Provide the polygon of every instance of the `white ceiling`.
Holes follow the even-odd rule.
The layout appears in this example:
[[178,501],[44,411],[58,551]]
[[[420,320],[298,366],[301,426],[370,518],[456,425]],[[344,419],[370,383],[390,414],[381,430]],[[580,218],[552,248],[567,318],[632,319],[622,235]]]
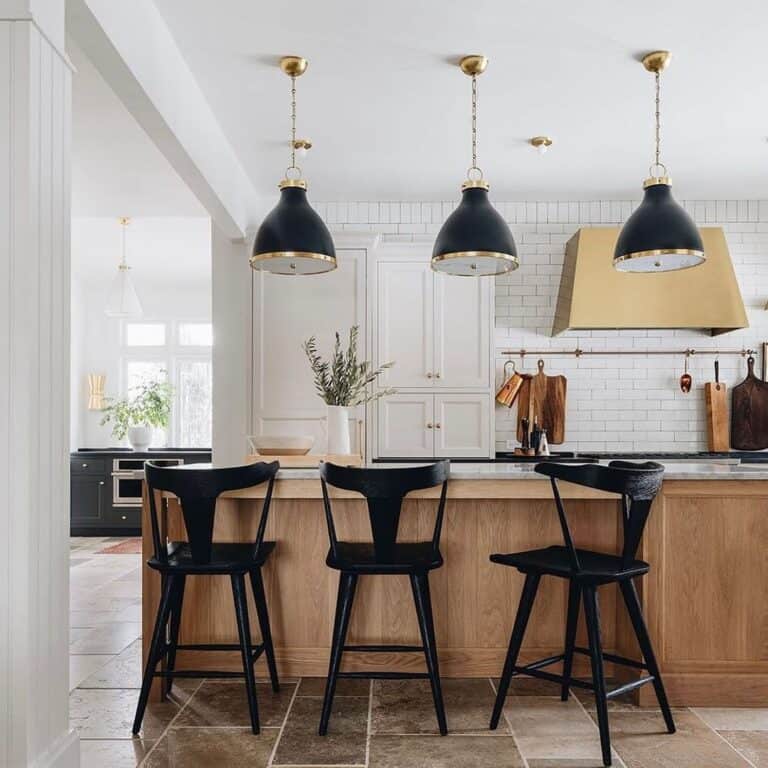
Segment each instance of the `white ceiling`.
[[77,72],[73,79],[73,150],[72,173],[72,212],[74,216],[207,216],[206,212],[164,157],[108,86],[87,58],[71,40],[66,46]]
[[[451,63],[467,52],[487,54],[490,67],[480,80],[479,162],[492,184],[492,197],[505,200],[638,198],[652,152],[653,80],[637,61],[638,55],[657,48],[670,48],[675,59],[662,80],[663,153],[680,198],[768,198],[768,99],[766,93],[768,2],[744,0],[730,6],[698,0],[652,3],[629,0],[552,0],[546,3],[477,0],[470,2],[395,0],[374,3],[357,0],[296,0],[286,2],[155,0],[223,128],[260,194],[272,195],[286,165],[289,124],[289,81],[275,65],[280,54],[300,54],[310,59],[307,74],[298,81],[298,132],[316,144],[304,164],[312,198],[321,200],[454,199],[469,162],[469,80]],[[537,134],[549,134],[556,142],[546,157],[538,156],[525,140]]]

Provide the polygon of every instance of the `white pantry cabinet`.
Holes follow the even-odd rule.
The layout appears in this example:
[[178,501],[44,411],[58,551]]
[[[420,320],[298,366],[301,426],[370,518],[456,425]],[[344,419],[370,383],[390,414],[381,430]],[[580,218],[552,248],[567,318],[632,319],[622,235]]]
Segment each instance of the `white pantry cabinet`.
[[489,457],[491,420],[489,414],[491,394],[487,393],[426,394],[413,392],[391,395],[381,400],[378,405],[379,458],[422,458],[426,457],[485,458]]
[[491,367],[490,337],[494,283],[492,279],[464,278],[436,273],[431,269],[428,257],[416,260],[379,260],[377,264],[377,303],[376,346],[378,363],[394,361],[395,365],[382,379],[382,385],[400,388],[448,389],[481,389],[490,387]]
[[380,458],[488,458],[494,456],[493,347],[494,279],[466,278],[434,272],[430,267],[431,243],[391,243],[378,247],[369,272],[372,278],[368,289],[372,326],[371,338],[377,365],[393,360],[394,366],[383,375],[377,385],[396,389],[396,393],[377,401],[369,445],[373,456]]

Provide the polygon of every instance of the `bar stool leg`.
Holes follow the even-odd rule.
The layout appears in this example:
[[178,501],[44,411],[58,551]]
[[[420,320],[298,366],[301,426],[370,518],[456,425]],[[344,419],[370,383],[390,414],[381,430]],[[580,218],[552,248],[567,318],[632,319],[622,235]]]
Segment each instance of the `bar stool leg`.
[[139,734],[149,696],[156,666],[163,657],[165,650],[165,633],[172,607],[172,601],[176,576],[169,575],[163,579],[162,595],[157,614],[143,678],[141,690],[137,705],[132,731],[134,735]]
[[262,640],[273,691],[278,692],[280,688],[276,664],[267,605],[261,569],[259,568],[250,572],[251,584],[254,596],[254,600],[261,632]]
[[569,582],[569,591],[565,640],[565,657],[563,663],[563,681],[561,691],[561,699],[564,703],[569,697],[572,669],[576,632],[577,628],[581,594],[580,587],[576,581],[572,579]]
[[425,656],[434,702],[440,734],[444,736],[448,733],[439,673],[439,668],[428,578],[428,573],[414,573],[410,577]]
[[231,580],[239,635],[240,639],[241,651],[252,730],[253,734],[259,734],[260,730],[253,661],[253,651],[251,642],[244,574],[231,574]]
[[610,739],[605,679],[604,675],[600,623],[599,605],[596,586],[590,585],[583,588],[586,619],[588,633],[594,691],[603,760],[604,766],[610,766],[612,761]]
[[634,583],[630,580],[618,582],[634,628],[643,657],[648,668],[648,672],[653,676],[653,683],[658,702],[661,710],[669,733],[675,733],[676,728],[669,705],[651,642],[642,612]]
[[[175,667],[181,618],[186,577],[183,573],[176,577],[176,585],[174,590],[173,601],[170,623],[170,644],[166,668],[166,672],[171,673],[174,671]],[[173,683],[173,676],[169,674],[165,681],[165,695],[170,694]]]
[[320,723],[318,732],[320,736],[326,735],[334,697],[337,678],[340,667],[358,576],[352,573],[340,572],[339,583],[328,675]]
[[498,724],[522,643],[523,638],[540,580],[540,574],[528,573],[526,577],[521,597],[499,686],[490,724],[490,729],[495,730]]

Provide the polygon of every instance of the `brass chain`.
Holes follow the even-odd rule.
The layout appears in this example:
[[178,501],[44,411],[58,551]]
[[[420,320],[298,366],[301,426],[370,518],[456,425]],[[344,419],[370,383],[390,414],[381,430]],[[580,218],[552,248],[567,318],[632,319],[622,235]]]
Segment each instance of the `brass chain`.
[[655,165],[658,169],[660,165],[660,73],[658,70],[655,74]]
[[474,73],[472,76],[472,168],[477,168],[477,78]]
[[291,168],[296,168],[295,157],[296,145],[296,76],[291,74]]

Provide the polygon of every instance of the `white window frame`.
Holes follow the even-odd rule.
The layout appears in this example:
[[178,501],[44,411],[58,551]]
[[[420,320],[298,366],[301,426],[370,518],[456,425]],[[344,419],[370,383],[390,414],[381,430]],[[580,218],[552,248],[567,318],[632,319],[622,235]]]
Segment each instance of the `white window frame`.
[[[178,362],[183,361],[212,362],[212,346],[201,346],[183,345],[179,343],[181,325],[188,323],[210,323],[210,319],[195,317],[167,320],[160,318],[142,317],[142,320],[122,320],[120,331],[120,390],[123,396],[127,395],[128,379],[127,367],[129,362],[158,362],[163,364],[167,372],[168,380],[177,392],[178,376]],[[128,346],[126,342],[127,332],[127,325],[132,323],[164,324],[166,329],[166,343],[162,346]],[[178,395],[174,394],[166,437],[168,446],[177,448],[188,447],[179,445],[180,439],[179,404]]]

